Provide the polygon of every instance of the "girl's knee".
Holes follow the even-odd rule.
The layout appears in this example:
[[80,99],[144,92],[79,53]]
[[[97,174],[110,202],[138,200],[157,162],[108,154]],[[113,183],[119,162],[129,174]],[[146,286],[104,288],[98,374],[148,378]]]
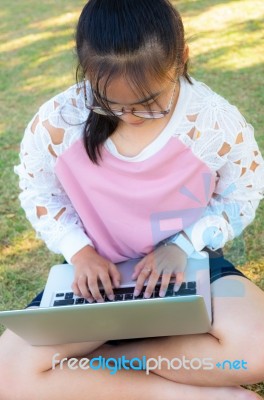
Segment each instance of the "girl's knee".
[[21,400],[28,399],[26,391],[27,391],[28,378],[30,379],[26,366],[28,361],[24,359],[23,342],[19,337],[7,329],[0,338],[0,399],[3,400],[12,400],[10,399]]
[[9,400],[13,399],[20,400],[24,400],[23,388],[24,384],[21,380],[21,376],[18,372],[17,368],[14,364],[11,359],[4,359],[0,356],[0,400]]
[[254,324],[256,325],[252,324],[251,328],[248,333],[244,339],[240,344],[240,347],[243,357],[247,363],[247,371],[250,381],[252,381],[248,383],[258,383],[264,381],[264,367],[263,369],[264,361],[264,349],[263,344],[264,336],[263,331],[264,333],[264,324],[262,321],[258,321]]

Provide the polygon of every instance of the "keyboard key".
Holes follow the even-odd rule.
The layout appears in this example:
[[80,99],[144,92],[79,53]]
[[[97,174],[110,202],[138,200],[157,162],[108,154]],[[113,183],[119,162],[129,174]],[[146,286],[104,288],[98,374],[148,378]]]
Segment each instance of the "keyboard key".
[[192,289],[196,288],[196,282],[195,281],[191,281],[189,282],[188,283],[188,289]]
[[97,303],[97,302],[94,298],[90,303],[86,298],[84,301],[84,304],[90,304]]
[[186,289],[186,282],[182,282],[181,286],[180,286],[179,290]]
[[166,297],[175,295],[174,294],[174,283],[170,283],[168,286],[165,296]]
[[133,300],[134,296],[133,297],[133,293],[129,293],[125,294],[125,299],[123,300]]
[[135,299],[142,299],[144,295],[144,292],[142,292],[137,296],[133,298]]
[[115,297],[115,301],[122,301],[123,299],[123,294],[116,294]]
[[56,300],[53,305],[54,306],[58,306],[73,305],[74,303],[74,299],[69,299],[65,300]]
[[175,296],[179,296],[192,295],[196,294],[196,290],[194,289],[183,289],[181,290],[177,291],[179,292],[175,292]]
[[75,304],[84,304],[85,299],[83,298],[78,298],[75,300]]
[[192,289],[188,289],[190,295],[195,295],[196,293],[196,288],[190,288]]
[[114,294],[129,294],[127,293],[131,294],[132,293],[133,295],[134,287],[132,288],[133,287],[128,287],[126,288],[115,288],[114,290]]
[[165,296],[165,297],[169,297],[174,296],[174,292],[173,288],[171,288],[167,290]]
[[[109,300],[105,293],[103,289],[100,290],[100,293],[103,298],[105,302],[119,301],[128,300],[137,300],[144,299],[144,293],[146,289],[147,285],[144,285],[141,292],[138,296],[134,297],[134,287],[118,288],[114,288],[114,293],[115,297],[114,300]],[[192,295],[196,294],[196,281],[191,281],[189,282],[182,282],[181,286],[177,292],[174,292],[174,288],[175,282],[169,284],[166,292],[165,297]],[[57,299],[59,300],[55,300],[53,306],[59,306],[77,304],[90,304],[87,299],[82,298],[78,298],[74,299],[74,293],[72,292],[64,293],[60,292],[55,294]],[[155,287],[153,292],[150,298],[163,298],[159,296],[161,282],[158,282]],[[95,299],[92,303],[96,303]]]
[[107,302],[113,302],[113,300],[111,300],[106,296],[105,295],[104,301]]
[[155,287],[156,288],[154,289],[159,291],[161,286],[161,283],[157,283]]

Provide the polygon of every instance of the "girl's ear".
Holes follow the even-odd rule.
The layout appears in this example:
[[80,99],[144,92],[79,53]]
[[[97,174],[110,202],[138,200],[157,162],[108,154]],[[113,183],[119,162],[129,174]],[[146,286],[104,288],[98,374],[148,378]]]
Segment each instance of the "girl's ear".
[[189,47],[186,43],[184,47],[182,63],[178,71],[180,77],[185,72],[187,67],[186,68],[186,64],[189,58]]
[[189,47],[186,43],[185,46],[183,56],[183,60],[184,64],[186,63],[189,57]]

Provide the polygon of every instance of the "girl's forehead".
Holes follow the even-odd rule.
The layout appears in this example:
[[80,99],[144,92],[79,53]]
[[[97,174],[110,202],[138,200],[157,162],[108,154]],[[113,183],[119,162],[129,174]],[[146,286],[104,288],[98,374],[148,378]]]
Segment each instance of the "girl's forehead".
[[99,95],[105,99],[110,103],[117,104],[134,104],[146,101],[151,97],[155,97],[165,90],[171,80],[166,79],[158,80],[153,78],[149,78],[147,82],[142,83],[141,81],[134,83],[133,84],[129,78],[122,76],[115,78],[111,79],[107,84],[102,80],[98,87]]

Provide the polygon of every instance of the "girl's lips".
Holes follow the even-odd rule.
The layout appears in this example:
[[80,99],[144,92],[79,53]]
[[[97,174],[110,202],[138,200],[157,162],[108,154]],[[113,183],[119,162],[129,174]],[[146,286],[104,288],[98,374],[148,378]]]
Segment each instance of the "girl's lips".
[[146,121],[142,120],[144,121],[134,122],[136,123],[130,123],[130,125],[136,125],[134,126],[141,125]]

